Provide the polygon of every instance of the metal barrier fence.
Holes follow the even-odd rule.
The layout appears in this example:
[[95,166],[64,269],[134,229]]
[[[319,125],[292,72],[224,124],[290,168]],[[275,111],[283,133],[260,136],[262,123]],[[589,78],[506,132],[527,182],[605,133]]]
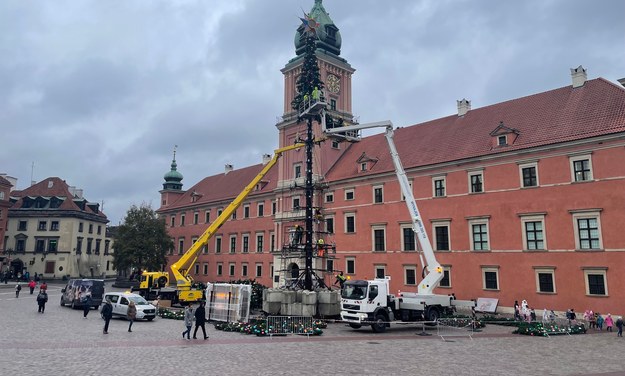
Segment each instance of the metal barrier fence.
[[460,320],[452,318],[446,318],[437,320],[437,335],[440,336],[443,341],[446,341],[446,338],[455,337],[467,337],[473,340],[472,336],[474,331],[473,323],[469,320]]
[[269,316],[267,319],[267,332],[271,338],[274,335],[287,335],[294,334],[310,336],[313,332],[313,317],[309,316]]

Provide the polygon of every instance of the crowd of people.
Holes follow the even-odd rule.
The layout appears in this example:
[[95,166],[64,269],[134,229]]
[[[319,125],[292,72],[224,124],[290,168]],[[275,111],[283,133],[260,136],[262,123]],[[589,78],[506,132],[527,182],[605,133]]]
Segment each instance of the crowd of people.
[[[609,312],[606,316],[589,309],[585,311],[581,320],[577,317],[574,307],[566,310],[566,319],[569,325],[580,324],[584,324],[589,329],[593,329],[601,331],[605,328],[609,332],[613,332],[615,325],[617,330],[617,336],[622,337],[623,323],[623,317],[617,316],[615,320]],[[527,301],[524,299],[520,305],[516,300],[514,306],[514,320],[523,321],[531,322],[536,321],[536,315],[534,309],[528,305]],[[542,320],[543,323],[555,322],[557,317],[556,313],[552,310],[547,310],[546,307],[543,311]]]

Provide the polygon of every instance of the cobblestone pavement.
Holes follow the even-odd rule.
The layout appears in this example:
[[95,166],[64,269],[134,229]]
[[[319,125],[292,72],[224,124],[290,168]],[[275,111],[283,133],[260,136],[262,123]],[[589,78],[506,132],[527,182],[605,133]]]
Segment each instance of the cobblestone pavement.
[[374,334],[367,328],[354,330],[340,323],[330,324],[322,336],[308,338],[296,336],[267,338],[215,331],[212,325],[207,325],[210,340],[183,340],[181,334],[184,328],[182,321],[158,319],[152,322],[135,322],[132,333],[127,332],[127,321],[112,319],[108,335],[102,334],[103,323],[97,311],[92,310],[87,319],[82,319],[82,311],[59,306],[61,285],[51,285],[45,314],[37,313],[36,295],[29,295],[27,287],[23,289],[17,300],[10,284],[0,288],[1,375],[113,375],[125,374],[146,375],[322,375],[613,375],[625,375],[624,339],[616,337],[616,333],[594,332],[590,334],[541,338],[513,335],[509,327],[490,325],[471,339],[467,337],[452,338],[449,342],[442,341],[433,328],[425,330],[433,336],[417,336],[421,329],[411,325],[395,326],[383,334]]

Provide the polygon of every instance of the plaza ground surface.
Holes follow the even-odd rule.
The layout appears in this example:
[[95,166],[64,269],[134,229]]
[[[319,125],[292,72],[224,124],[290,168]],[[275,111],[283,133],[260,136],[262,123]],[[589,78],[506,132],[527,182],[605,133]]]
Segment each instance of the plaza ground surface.
[[[83,319],[81,311],[59,306],[61,285],[49,285],[49,301],[44,314],[37,313],[36,294],[30,296],[27,287],[23,288],[19,298],[15,299],[14,284],[0,286],[0,334],[1,374],[6,375],[218,375],[625,375],[625,339],[616,337],[616,333],[594,332],[585,335],[557,336],[538,338],[510,334],[514,328],[491,325],[470,337],[451,337],[449,342],[441,340],[434,327],[425,329],[432,336],[418,336],[422,328],[412,325],[393,326],[385,334],[373,334],[369,328],[354,330],[341,323],[330,323],[323,335],[315,337],[288,336],[271,338],[216,331],[212,324],[207,325],[210,340],[182,340],[183,322],[159,318],[152,322],[135,322],[132,333],[127,332],[128,323],[121,319],[112,319],[108,335],[102,334],[103,323],[98,312],[92,309],[87,319]],[[107,283],[107,291],[115,290]]]

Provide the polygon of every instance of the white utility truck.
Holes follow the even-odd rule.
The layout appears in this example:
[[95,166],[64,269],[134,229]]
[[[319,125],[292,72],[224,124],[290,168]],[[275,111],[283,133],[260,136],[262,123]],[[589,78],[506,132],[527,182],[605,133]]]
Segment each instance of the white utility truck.
[[390,322],[398,320],[407,322],[416,321],[427,321],[434,322],[444,313],[449,313],[455,306],[475,307],[475,301],[468,301],[456,300],[454,296],[434,294],[433,290],[444,276],[443,269],[436,259],[410,186],[396,149],[393,139],[394,134],[392,122],[388,121],[326,129],[325,122],[321,124],[327,137],[343,138],[349,141],[355,141],[358,137],[358,130],[381,127],[385,127],[385,135],[394,165],[399,184],[411,217],[412,228],[420,244],[425,261],[421,255],[421,263],[427,273],[419,285],[416,293],[404,292],[400,293],[396,296],[390,293],[389,288],[390,277],[367,280],[347,280],[342,291],[341,310],[341,318],[353,328],[359,328],[363,325],[370,325],[375,332],[383,332],[390,326]]

